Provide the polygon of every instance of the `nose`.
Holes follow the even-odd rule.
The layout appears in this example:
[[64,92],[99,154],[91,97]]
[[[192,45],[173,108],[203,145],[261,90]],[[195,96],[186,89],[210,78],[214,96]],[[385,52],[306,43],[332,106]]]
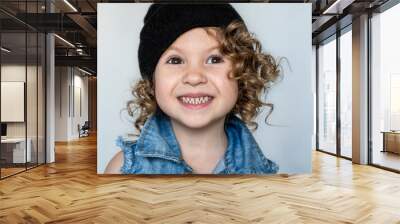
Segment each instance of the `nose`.
[[204,68],[200,65],[188,65],[188,67],[182,80],[184,84],[188,84],[192,86],[194,86],[207,83],[207,79]]

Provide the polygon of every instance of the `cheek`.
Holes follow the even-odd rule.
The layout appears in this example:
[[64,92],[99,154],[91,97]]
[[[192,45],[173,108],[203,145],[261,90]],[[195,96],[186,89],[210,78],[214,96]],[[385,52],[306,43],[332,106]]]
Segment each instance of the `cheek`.
[[166,101],[165,100],[164,98],[166,95],[167,90],[164,87],[166,86],[160,85],[159,86],[155,88],[155,97],[158,104],[159,104]]
[[155,96],[158,104],[159,104],[166,101],[167,100],[169,95],[170,95],[170,88],[167,82],[166,82],[167,80],[156,78],[155,81]]
[[226,88],[228,88],[230,92],[229,92],[231,96],[231,102],[234,106],[235,105],[238,98],[239,90],[238,85],[238,81],[235,79],[230,77],[233,75],[231,74],[232,70],[232,67],[230,63],[229,68],[227,68],[226,82],[228,87]]
[[155,92],[155,96],[157,103],[160,107],[163,107],[173,100],[174,94],[174,92],[175,80],[165,72],[162,69],[156,70],[154,78]]
[[238,96],[238,81],[230,76],[232,76],[232,66],[230,61],[228,61],[228,65],[229,64],[226,68],[226,74],[225,78],[226,88],[231,96],[233,103],[234,104],[236,103]]
[[220,79],[217,81],[219,90],[221,95],[225,102],[225,104],[233,107],[235,104],[237,100],[238,96],[238,84],[236,80],[235,79],[231,79],[227,77],[222,78],[224,79]]
[[238,98],[238,85],[236,80],[229,80],[226,87],[227,94],[230,94],[227,97],[229,103],[233,106],[235,105]]

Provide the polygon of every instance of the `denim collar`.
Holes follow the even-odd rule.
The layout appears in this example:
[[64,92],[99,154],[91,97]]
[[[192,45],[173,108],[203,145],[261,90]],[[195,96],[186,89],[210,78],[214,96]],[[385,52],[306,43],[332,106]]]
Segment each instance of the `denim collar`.
[[[138,155],[146,157],[154,157],[171,160],[180,163],[184,163],[178,142],[174,133],[171,122],[169,117],[162,112],[157,112],[152,116],[151,116],[142,129],[142,132],[140,136],[137,140],[135,155]],[[245,161],[236,161],[236,157],[242,158],[246,155],[255,153],[254,148],[260,150],[258,145],[247,127],[241,119],[231,114],[227,119],[225,123],[225,130],[228,140],[228,145],[225,153],[224,160],[225,169],[230,170],[234,170],[236,165]],[[252,155],[250,158],[254,158]]]
[[135,154],[146,157],[157,157],[171,160],[177,162],[182,162],[183,160],[180,149],[173,130],[171,122],[168,116],[161,112],[157,111],[154,115],[150,117],[143,127],[139,139],[137,140],[137,144]]

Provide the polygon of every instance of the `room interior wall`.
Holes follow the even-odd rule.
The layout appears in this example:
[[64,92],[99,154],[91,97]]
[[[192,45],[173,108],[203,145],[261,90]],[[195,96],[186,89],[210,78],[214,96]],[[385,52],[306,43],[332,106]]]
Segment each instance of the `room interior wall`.
[[[40,148],[39,154],[43,153],[44,149],[44,131],[43,129],[44,125],[41,118],[38,121],[38,114],[39,112],[43,113],[44,95],[39,93],[39,92],[43,93],[43,90],[38,92],[38,88],[43,88],[43,78],[38,74],[42,74],[42,66],[28,65],[15,63],[13,64],[3,64],[1,67],[1,82],[8,82],[17,81],[26,83],[26,122],[7,122],[7,137],[12,138],[25,138],[25,133],[30,142],[32,157],[36,163],[37,150]],[[38,162],[44,162],[40,155],[41,160]],[[1,110],[5,110],[8,108],[1,108]]]
[[68,127],[69,107],[68,101],[70,96],[68,96],[69,90],[70,77],[68,74],[68,67],[56,67],[55,70],[55,128],[55,141],[68,141]]
[[56,67],[55,74],[56,72],[55,83],[56,86],[55,91],[55,122],[56,126],[55,135],[55,141],[67,141],[79,138],[78,123],[81,127],[88,118],[88,77],[77,69],[72,67]]

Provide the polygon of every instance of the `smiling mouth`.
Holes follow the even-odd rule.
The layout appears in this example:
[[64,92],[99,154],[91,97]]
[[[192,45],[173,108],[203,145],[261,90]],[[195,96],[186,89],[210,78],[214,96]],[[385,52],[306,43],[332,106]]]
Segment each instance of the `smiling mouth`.
[[214,98],[214,97],[206,95],[202,95],[204,96],[182,96],[178,97],[178,99],[182,105],[190,109],[198,109],[203,108],[207,106],[211,103]]

